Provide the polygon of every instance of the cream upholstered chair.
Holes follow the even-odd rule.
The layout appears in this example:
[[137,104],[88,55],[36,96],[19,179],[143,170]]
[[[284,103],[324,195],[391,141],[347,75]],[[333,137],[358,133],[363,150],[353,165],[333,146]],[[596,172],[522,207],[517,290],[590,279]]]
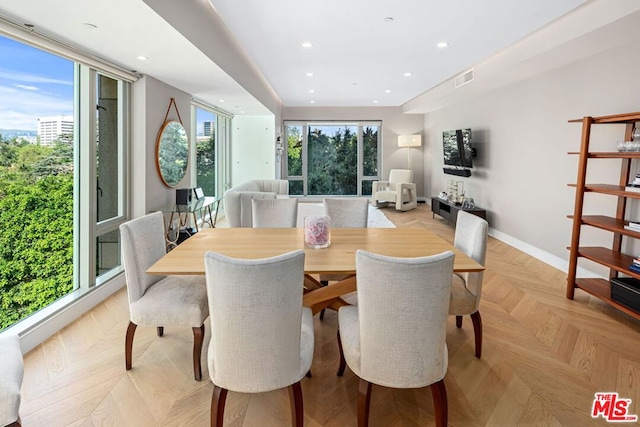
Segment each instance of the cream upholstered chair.
[[254,228],[287,228],[296,227],[297,220],[298,198],[287,198],[283,199],[252,199],[252,223]]
[[324,214],[330,217],[330,226],[336,228],[367,228],[369,200],[362,198],[325,198],[323,201]]
[[[361,198],[325,198],[323,201],[324,214],[330,217],[330,226],[336,228],[366,228],[368,224],[369,200]],[[339,281],[349,277],[349,275],[339,274],[320,274],[320,282],[326,286],[329,281]],[[342,298],[349,303],[355,303],[355,293],[351,293]],[[324,319],[325,309],[320,312],[320,319]]]
[[0,426],[8,426],[13,427],[20,426],[19,410],[21,397],[20,390],[22,384],[24,371],[23,361],[23,357],[18,336],[14,335],[0,337]]
[[389,181],[374,181],[372,184],[372,205],[376,207],[385,207],[390,203],[395,205],[395,209],[401,211],[407,211],[417,208],[417,197],[416,186],[413,182],[413,170],[391,169],[389,175]]
[[[482,350],[482,323],[479,308],[483,279],[483,272],[469,272],[453,275],[452,286],[452,292],[448,314],[456,316],[456,324],[458,328],[462,327],[462,319],[464,315],[470,315],[474,327],[475,345],[475,356],[480,359]],[[487,245],[488,223],[483,219],[460,209],[457,218],[454,241],[454,246],[483,266],[485,262]]]
[[201,276],[158,276],[146,274],[146,270],[165,254],[164,220],[162,212],[155,212],[120,225],[122,249],[129,301],[130,319],[126,334],[125,347],[125,365],[127,370],[131,369],[134,334],[137,326],[156,326],[158,336],[164,335],[164,326],[188,326],[192,328],[194,337],[193,358],[194,376],[196,380],[201,380],[201,352],[205,330],[204,323],[210,312],[207,302],[205,279]]
[[367,427],[372,384],[396,388],[419,388],[430,385],[433,396],[436,421],[436,426],[446,426],[448,410],[444,379],[448,364],[446,337],[446,325],[451,288],[454,254],[450,251],[431,256],[416,258],[401,258],[389,257],[358,250],[356,256],[358,307],[348,306],[339,308],[339,330],[341,345],[347,365],[360,379],[358,399],[358,425]]
[[205,266],[210,309],[212,316],[211,338],[208,354],[209,371],[214,387],[211,406],[211,426],[222,426],[227,392],[258,393],[289,387],[293,426],[302,426],[304,419],[302,392],[300,381],[310,369],[314,347],[314,330],[311,310],[302,306],[304,268],[304,251],[299,250],[269,258],[248,260],[231,258],[212,252],[205,253]]

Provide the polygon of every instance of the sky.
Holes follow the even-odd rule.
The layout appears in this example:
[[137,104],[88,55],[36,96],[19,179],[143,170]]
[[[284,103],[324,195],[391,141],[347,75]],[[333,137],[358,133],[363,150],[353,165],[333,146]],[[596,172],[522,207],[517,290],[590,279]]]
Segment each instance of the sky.
[[[38,117],[62,115],[74,115],[74,62],[7,38],[0,36],[0,129],[37,130]],[[201,133],[203,129],[202,121],[215,121],[214,114],[198,109],[197,118],[197,132]]]
[[38,117],[57,115],[73,115],[73,80],[74,66],[73,62],[20,43],[4,37],[0,36],[0,129],[11,129],[36,130]]

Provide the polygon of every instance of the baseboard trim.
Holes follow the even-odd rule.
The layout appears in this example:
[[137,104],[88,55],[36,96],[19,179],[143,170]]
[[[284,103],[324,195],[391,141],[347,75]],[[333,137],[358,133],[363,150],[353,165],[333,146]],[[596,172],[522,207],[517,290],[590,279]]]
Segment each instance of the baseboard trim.
[[[511,236],[507,234],[489,227],[489,235],[525,253],[557,269],[566,273],[568,272],[569,264],[567,260],[547,252]],[[604,278],[606,277],[578,266],[577,273],[578,276],[588,278]]]

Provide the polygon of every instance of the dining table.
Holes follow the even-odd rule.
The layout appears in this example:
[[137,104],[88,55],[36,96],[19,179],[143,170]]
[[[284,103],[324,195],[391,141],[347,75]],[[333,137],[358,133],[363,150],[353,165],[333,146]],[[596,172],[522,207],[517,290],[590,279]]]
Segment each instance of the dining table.
[[[357,289],[355,254],[359,249],[383,255],[395,257],[419,257],[433,255],[452,250],[455,255],[453,269],[455,273],[484,271],[484,267],[442,238],[434,233],[422,228],[331,228],[330,233],[330,247],[320,249],[304,247],[304,228],[207,228],[200,231],[167,253],[148,269],[147,273],[153,275],[205,275],[204,254],[210,250],[233,258],[256,259],[265,258],[300,249],[305,251],[304,274],[304,289],[303,304],[311,308],[314,315],[326,307],[336,309],[347,303],[339,297]],[[334,274],[345,275],[345,279],[329,286],[323,286],[318,280],[316,276],[321,274]]]

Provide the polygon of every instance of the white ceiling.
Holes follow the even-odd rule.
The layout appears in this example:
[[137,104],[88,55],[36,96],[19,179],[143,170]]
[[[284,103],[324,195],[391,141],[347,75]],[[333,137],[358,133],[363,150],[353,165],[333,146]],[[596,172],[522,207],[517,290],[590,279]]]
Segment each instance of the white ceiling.
[[[186,8],[197,2],[210,2],[250,58],[286,106],[398,106],[410,101],[457,74],[492,57],[523,38],[585,3],[593,3],[599,0],[448,0],[321,0],[182,0],[180,6]],[[22,0],[0,3],[0,14],[16,22],[34,24],[37,31],[129,69],[152,76],[234,114],[268,114],[268,110],[209,58],[203,46],[197,47],[141,0]],[[435,45],[443,40],[450,44],[446,49],[439,49]],[[98,29],[88,29],[83,23],[94,23]],[[307,40],[314,45],[306,49],[300,45]],[[137,60],[138,55],[148,56],[148,61]],[[412,77],[403,77],[404,72],[412,72]],[[314,77],[307,77],[306,72],[314,72]],[[393,18],[393,22],[384,22],[387,17]],[[607,0],[613,4],[624,0]]]

